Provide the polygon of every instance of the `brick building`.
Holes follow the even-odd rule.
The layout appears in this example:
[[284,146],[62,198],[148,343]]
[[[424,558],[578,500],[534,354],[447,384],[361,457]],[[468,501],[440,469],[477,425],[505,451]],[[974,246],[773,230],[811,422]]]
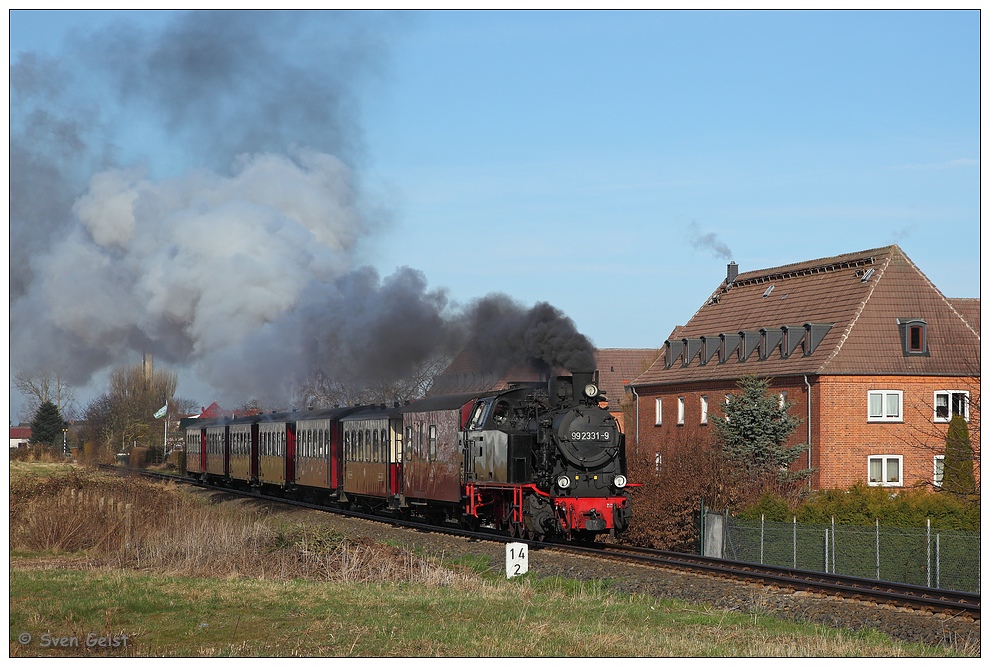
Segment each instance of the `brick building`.
[[708,415],[717,414],[727,395],[736,391],[739,377],[750,375],[771,379],[771,387],[802,421],[788,443],[806,450],[794,468],[816,467],[812,488],[845,488],[856,482],[893,487],[940,484],[945,434],[952,414],[961,414],[967,419],[975,455],[974,469],[979,483],[980,328],[978,299],[947,299],[896,245],[741,274],[731,263],[726,277],[686,325],[676,327],[664,345],[663,355],[631,384],[636,396],[635,428],[626,430],[635,450],[660,454],[677,444],[704,445],[715,441]]

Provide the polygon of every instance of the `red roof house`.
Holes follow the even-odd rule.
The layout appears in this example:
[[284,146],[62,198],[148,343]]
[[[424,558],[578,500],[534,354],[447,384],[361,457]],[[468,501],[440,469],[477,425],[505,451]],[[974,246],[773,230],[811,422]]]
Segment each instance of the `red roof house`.
[[632,383],[637,397],[635,432],[628,435],[638,450],[660,453],[677,442],[713,443],[714,438],[708,419],[737,387],[738,379],[746,374],[771,379],[771,386],[803,421],[788,444],[807,449],[795,467],[818,469],[811,481],[813,488],[844,488],[858,482],[881,486],[940,485],[945,435],[951,415],[960,414],[967,419],[975,454],[974,468],[979,481],[979,425],[980,367],[979,299],[947,299],[895,244],[886,247],[738,274],[735,264],[686,325],[676,327],[667,340],[661,357]]

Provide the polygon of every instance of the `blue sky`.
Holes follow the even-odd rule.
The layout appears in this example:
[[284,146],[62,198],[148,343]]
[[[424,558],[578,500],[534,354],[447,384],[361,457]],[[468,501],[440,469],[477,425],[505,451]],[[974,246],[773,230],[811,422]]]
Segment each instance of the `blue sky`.
[[[459,304],[499,291],[528,306],[544,300],[559,308],[599,347],[660,347],[672,328],[687,321],[723,278],[730,257],[743,272],[897,243],[942,292],[951,297],[980,296],[980,24],[978,12],[774,12],[449,12],[441,11],[314,18],[284,46],[285,52],[319,72],[324,57],[323,29],[360,43],[361,60],[341,106],[350,135],[339,143],[342,160],[353,169],[373,228],[350,253],[351,262],[371,264],[385,277],[403,265],[422,271],[431,289],[444,289]],[[75,52],[72,41],[111,24],[153,32],[174,22],[172,13],[14,12],[10,14],[11,64],[28,52],[64,57]],[[202,156],[173,142],[174,130],[123,104],[113,112],[115,165],[144,164],[150,181],[163,181],[205,166]]]

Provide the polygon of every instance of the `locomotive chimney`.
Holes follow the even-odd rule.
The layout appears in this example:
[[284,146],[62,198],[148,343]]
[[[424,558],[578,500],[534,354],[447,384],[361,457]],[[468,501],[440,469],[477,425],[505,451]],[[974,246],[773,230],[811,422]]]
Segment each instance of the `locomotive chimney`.
[[586,386],[594,383],[594,372],[572,372],[573,384],[573,400],[576,402],[583,400],[585,396],[584,392]]
[[727,275],[725,281],[726,285],[731,285],[735,280],[738,275],[738,265],[732,260],[727,266]]

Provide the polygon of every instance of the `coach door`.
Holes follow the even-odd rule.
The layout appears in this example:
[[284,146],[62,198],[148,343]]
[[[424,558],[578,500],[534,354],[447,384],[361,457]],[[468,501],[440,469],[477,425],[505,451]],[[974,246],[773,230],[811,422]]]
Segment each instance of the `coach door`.
[[285,475],[286,485],[294,484],[295,480],[295,466],[296,444],[296,425],[294,422],[286,423],[286,443],[285,462],[286,468]]
[[389,484],[388,491],[391,496],[400,496],[403,492],[403,481],[402,462],[403,444],[402,423],[401,419],[393,419],[389,420],[390,442],[388,450],[389,452],[389,471],[388,476]]

